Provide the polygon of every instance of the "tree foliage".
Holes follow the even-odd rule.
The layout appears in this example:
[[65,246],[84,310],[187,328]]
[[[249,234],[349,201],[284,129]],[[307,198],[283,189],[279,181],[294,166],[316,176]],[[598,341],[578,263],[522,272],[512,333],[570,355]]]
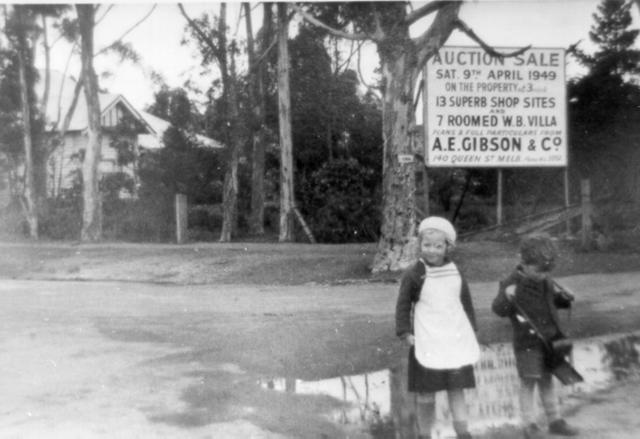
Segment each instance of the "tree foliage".
[[[379,223],[378,212],[369,217],[356,215],[362,222],[361,226],[368,232],[350,233],[352,223],[345,214],[326,214],[332,207],[336,208],[343,203],[334,203],[336,194],[346,187],[336,178],[325,178],[323,173],[330,172],[336,177],[338,170],[345,170],[344,178],[360,187],[364,184],[371,186],[361,202],[368,206],[378,201],[373,194],[379,194],[382,164],[381,114],[377,99],[369,94],[362,94],[358,88],[359,83],[355,71],[347,69],[331,69],[339,61],[327,49],[326,34],[304,26],[290,43],[292,120],[295,168],[296,172],[296,198],[313,232],[319,241],[336,242],[341,239],[348,241],[377,238]],[[328,194],[321,217],[317,217],[320,192],[314,187],[319,178],[323,179],[322,189]],[[348,176],[344,163],[352,165],[357,162],[362,171]],[[334,169],[333,161],[339,162]],[[349,196],[346,190],[344,197]]]
[[597,48],[591,55],[575,46],[570,51],[588,69],[585,75],[570,83],[569,88],[571,135],[574,161],[582,175],[591,177],[596,196],[640,200],[634,169],[640,162],[636,151],[640,146],[637,141],[637,125],[640,120],[640,85],[633,79],[640,71],[640,51],[634,47],[639,31],[632,28],[631,5],[623,0],[603,0],[593,15],[594,21],[589,36]]
[[180,88],[170,89],[164,86],[155,96],[155,101],[148,110],[153,114],[170,121],[171,125],[163,135],[164,148],[154,151],[145,151],[141,159],[140,168],[142,185],[151,190],[155,188],[169,196],[178,193],[186,194],[192,203],[213,203],[221,201],[221,192],[222,164],[217,153],[200,145],[194,134],[196,127],[200,125],[201,116],[195,110],[184,89]]
[[630,28],[632,21],[630,10],[631,5],[623,0],[604,0],[598,7],[598,12],[593,15],[594,23],[589,34],[591,40],[597,47],[593,54],[589,54],[576,47],[571,50],[577,60],[589,70],[587,74],[570,85],[570,92],[574,121],[587,133],[608,128],[612,124],[617,124],[628,121],[638,103],[638,86],[631,81],[632,75],[640,73],[640,51],[633,46],[640,30]]
[[21,124],[19,116],[20,100],[20,92],[18,76],[17,59],[17,53],[9,48],[3,48],[0,52],[0,60],[1,64],[0,73],[0,150],[10,158],[15,163],[19,162],[23,149],[21,135]]
[[380,195],[379,190],[380,186],[373,169],[364,167],[354,158],[344,158],[324,163],[312,173],[305,183],[303,203],[308,214],[309,222],[316,238],[321,242],[340,243],[349,242],[370,242],[378,238]]

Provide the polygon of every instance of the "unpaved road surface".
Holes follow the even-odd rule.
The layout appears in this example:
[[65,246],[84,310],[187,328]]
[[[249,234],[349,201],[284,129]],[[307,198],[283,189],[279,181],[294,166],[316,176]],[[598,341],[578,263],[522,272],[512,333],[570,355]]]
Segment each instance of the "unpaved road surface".
[[[0,402],[0,438],[365,438],[371,435],[331,422],[326,415],[340,403],[328,397],[270,392],[255,383],[266,377],[293,377],[311,380],[378,370],[395,365],[403,350],[392,333],[397,284],[361,283],[340,286],[304,285],[295,286],[205,285],[180,286],[137,283],[0,280],[0,369],[3,381]],[[561,280],[578,294],[578,301],[570,321],[576,335],[591,335],[640,329],[640,273],[572,276]],[[592,424],[584,438],[625,439],[638,436],[636,416],[624,412],[625,408],[638,408],[638,396],[625,402],[611,393],[625,423],[616,423],[629,434],[609,434],[604,400],[594,400],[571,416]],[[480,338],[485,343],[509,339],[508,324],[492,316],[488,308],[496,290],[496,283],[472,283],[472,291],[481,327]]]

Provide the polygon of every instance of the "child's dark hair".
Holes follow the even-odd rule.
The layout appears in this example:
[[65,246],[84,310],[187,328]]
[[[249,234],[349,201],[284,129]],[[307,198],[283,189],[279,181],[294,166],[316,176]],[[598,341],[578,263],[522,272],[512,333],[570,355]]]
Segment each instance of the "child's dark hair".
[[522,261],[524,264],[536,266],[540,271],[549,271],[553,269],[557,255],[557,248],[548,234],[536,234],[527,236],[523,239],[520,246],[520,250]]

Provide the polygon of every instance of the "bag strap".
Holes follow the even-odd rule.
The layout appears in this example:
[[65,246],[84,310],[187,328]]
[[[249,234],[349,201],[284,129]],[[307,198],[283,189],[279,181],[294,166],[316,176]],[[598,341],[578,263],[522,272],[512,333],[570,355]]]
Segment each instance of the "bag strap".
[[546,338],[542,334],[541,332],[529,317],[527,314],[516,301],[515,298],[511,301],[517,311],[526,321],[533,330],[536,335],[542,342],[546,349],[551,349],[551,346]]

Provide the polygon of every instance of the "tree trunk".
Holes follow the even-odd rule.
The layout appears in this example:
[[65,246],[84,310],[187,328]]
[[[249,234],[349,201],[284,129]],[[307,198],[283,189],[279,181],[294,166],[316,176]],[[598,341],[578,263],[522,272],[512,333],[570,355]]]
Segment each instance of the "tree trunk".
[[41,101],[40,111],[42,115],[45,115],[48,104],[50,85],[50,49],[48,41],[47,21],[44,15],[41,18],[42,22],[43,40],[43,44],[45,59],[45,67],[44,88],[43,95]]
[[231,130],[230,141],[230,154],[228,159],[223,188],[223,219],[220,242],[230,242],[236,231],[237,227],[237,205],[238,183],[238,170],[240,143],[239,136],[237,132],[238,118],[238,109],[236,83],[234,70],[232,67],[232,71],[226,87],[229,91],[229,105]]
[[250,234],[258,236],[264,235],[264,205],[265,201],[264,184],[265,160],[265,125],[261,124],[257,131],[253,133],[252,144],[252,174],[251,197],[251,208],[249,220],[249,230]]
[[292,143],[289,71],[288,32],[287,3],[277,3],[278,15],[278,90],[280,146],[281,150],[280,159],[280,219],[279,242],[292,242],[294,238],[294,192]]
[[[264,189],[265,153],[265,136],[266,122],[265,118],[266,96],[265,88],[266,76],[265,60],[256,68],[255,64],[256,60],[253,37],[249,3],[244,3],[247,28],[247,47],[251,74],[250,95],[250,100],[253,104],[253,115],[252,162],[251,207],[249,222],[249,232],[253,235],[264,235],[264,201],[265,197]],[[260,41],[260,56],[268,49],[272,34],[271,29],[272,16],[271,12],[272,4],[267,2],[264,6],[262,37]]]
[[404,164],[399,162],[399,154],[413,154],[409,131],[414,122],[414,116],[412,100],[418,69],[409,60],[409,55],[403,53],[393,60],[383,60],[382,71],[385,87],[382,112],[383,124],[383,201],[381,235],[372,269],[374,272],[402,270],[416,259],[416,236],[415,191],[416,190],[415,171],[412,163]]
[[464,202],[464,200],[469,190],[471,181],[471,173],[472,172],[468,171],[466,176],[465,183],[463,190],[461,194],[453,215],[451,221],[454,225],[459,215]]
[[82,69],[84,81],[84,93],[87,104],[88,120],[88,139],[82,166],[83,182],[83,221],[81,233],[81,238],[83,242],[100,240],[102,236],[102,213],[99,186],[99,164],[101,156],[101,113],[98,95],[98,83],[93,64],[93,40],[95,13],[95,6],[91,4],[76,5],[78,17],[79,29],[81,40],[81,51]]
[[223,188],[223,221],[219,242],[230,242],[236,231],[237,223],[238,166],[240,146],[240,137],[238,133],[238,120],[239,116],[236,78],[234,56],[235,44],[232,44],[230,66],[228,71],[226,54],[227,49],[226,36],[226,6],[223,2],[220,7],[219,28],[220,36],[221,60],[223,86],[227,111],[227,147],[230,153],[228,159]]
[[24,213],[29,229],[29,236],[34,239],[38,239],[38,220],[34,179],[34,161],[33,146],[31,130],[31,115],[28,88],[28,83],[26,77],[26,62],[27,54],[26,39],[24,34],[25,28],[22,6],[15,5],[15,10],[18,17],[19,26],[18,45],[17,49],[19,69],[20,94],[21,98],[22,118],[23,144],[25,156],[24,171],[24,192],[21,198]]
[[413,97],[418,74],[428,60],[446,41],[455,27],[461,2],[444,2],[427,31],[415,41],[410,40],[408,28],[398,27],[389,31],[385,44],[377,44],[381,59],[384,90],[382,115],[383,121],[383,201],[381,234],[373,264],[372,272],[402,270],[410,265],[417,256],[415,197],[416,185],[414,163],[399,163],[399,154],[407,154],[414,155],[411,145],[409,131],[414,125]]

